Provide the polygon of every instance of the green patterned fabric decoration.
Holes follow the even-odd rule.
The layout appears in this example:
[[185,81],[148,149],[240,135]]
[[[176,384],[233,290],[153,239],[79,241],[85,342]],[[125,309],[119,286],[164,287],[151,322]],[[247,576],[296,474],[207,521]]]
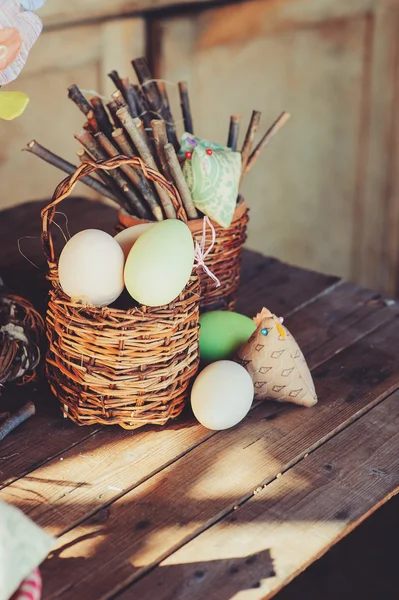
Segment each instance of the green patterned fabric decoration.
[[233,151],[229,148],[196,137],[188,133],[183,133],[180,155],[186,158],[183,167],[183,173],[189,187],[195,206],[202,212],[221,226],[226,228],[230,226],[235,210],[241,171],[241,153]]

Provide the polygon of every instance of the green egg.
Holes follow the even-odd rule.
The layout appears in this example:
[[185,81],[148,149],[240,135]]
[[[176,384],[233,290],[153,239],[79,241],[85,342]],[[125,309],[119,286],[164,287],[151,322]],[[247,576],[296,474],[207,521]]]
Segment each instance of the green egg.
[[238,313],[225,311],[211,311],[200,316],[200,339],[199,341],[201,362],[207,364],[217,361],[232,358],[243,344],[245,343],[256,329],[256,325],[252,319]]

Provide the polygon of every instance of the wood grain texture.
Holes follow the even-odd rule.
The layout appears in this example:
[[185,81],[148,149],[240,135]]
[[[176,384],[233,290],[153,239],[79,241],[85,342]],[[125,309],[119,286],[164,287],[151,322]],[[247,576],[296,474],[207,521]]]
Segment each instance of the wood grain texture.
[[217,600],[243,597],[249,600],[266,600],[350,531],[399,489],[399,394],[396,393],[287,472],[261,490],[247,503],[162,562],[158,568],[119,597],[123,599],[135,597],[145,600],[154,598],[154,590],[158,600],[193,600],[206,598]]
[[[248,499],[258,487],[264,485],[354,421],[398,386],[397,371],[399,367],[399,318],[394,318],[392,322],[379,328],[363,339],[348,347],[319,367],[313,372],[320,402],[314,410],[285,407],[270,415],[271,405],[265,402],[253,410],[247,419],[235,429],[217,433],[174,463],[94,514],[72,530],[59,538],[55,555],[42,565],[47,581],[46,598],[67,598],[77,594],[81,599],[109,597],[126,584],[140,577],[167,555],[212,525],[221,517]],[[73,567],[75,581],[68,581],[67,573]]]
[[[134,456],[139,465],[131,472],[132,449],[131,433],[106,429],[98,432],[93,437],[82,437],[81,429],[75,446],[69,450],[66,442],[62,457],[68,465],[68,481],[60,485],[58,474],[60,470],[59,454],[52,461],[50,455],[42,469],[34,464],[34,472],[9,487],[0,497],[16,504],[33,518],[51,529],[52,533],[59,534],[70,526],[146,478],[174,458],[173,447],[177,454],[187,452],[190,448],[207,439],[210,434],[187,416],[174,426],[160,430],[148,428],[144,433],[138,432],[134,438]],[[286,320],[287,325],[296,337],[308,359],[311,368],[325,361],[346,346],[354,342],[397,314],[399,306],[387,307],[384,301],[371,292],[358,290],[349,284],[342,284],[308,304]],[[10,483],[21,475],[21,466],[16,458],[4,464],[4,484]],[[41,449],[41,435],[31,438],[26,429],[16,441],[22,438],[25,446],[34,445]],[[80,478],[83,463],[85,467],[85,481],[83,486]],[[39,489],[43,503],[37,505],[37,493]],[[281,407],[271,404],[271,414]],[[14,445],[6,450],[10,456],[15,449]],[[25,452],[17,456],[25,457]],[[38,431],[37,425],[32,430]]]
[[[180,6],[182,10],[193,5],[206,7],[213,0],[115,0],[111,3],[107,0],[87,0],[83,3],[78,0],[70,0],[66,3],[62,0],[52,0],[39,11],[46,27],[67,23],[80,22],[88,20],[111,17],[117,15],[123,15],[136,14],[145,11],[152,11],[163,10]],[[302,19],[306,21],[320,20],[321,14],[324,18],[339,17],[348,17],[362,13],[375,5],[375,0],[354,0],[350,3],[340,2],[332,3],[328,0],[319,0],[316,6],[313,0],[302,0],[299,8],[298,3],[286,1],[282,3],[287,18]],[[238,8],[241,2],[236,2]]]
[[361,223],[361,231],[357,243],[358,247],[354,257],[354,274],[358,283],[393,293],[399,273],[395,273],[395,283],[392,278],[396,265],[397,258],[388,248],[396,245],[399,237],[398,225],[391,220],[395,218],[397,201],[393,199],[392,193],[395,185],[395,173],[397,169],[392,164],[398,148],[398,141],[395,128],[397,108],[397,91],[399,84],[399,73],[398,69],[399,57],[399,1],[384,0],[379,3],[372,17],[373,36],[372,41],[371,70],[369,88],[365,93],[369,106],[369,122],[364,124],[368,129],[367,140],[364,147],[364,177],[361,203],[356,217]]
[[[41,226],[40,211],[48,202],[29,203],[2,211],[0,222],[0,272],[5,281],[14,291],[31,300],[44,314],[48,287],[46,279],[47,267],[40,243]],[[32,390],[33,396],[38,405],[38,416],[33,420],[26,423],[12,435],[2,442],[1,457],[11,457],[0,464],[2,486],[24,475],[41,464],[85,439],[100,428],[77,428],[67,421],[60,418],[57,403],[46,389],[40,388],[37,393]],[[251,282],[251,277],[262,273],[262,286],[259,291],[253,292],[258,298],[249,309],[256,312],[262,303],[263,289],[267,290],[267,297],[272,306],[277,308],[281,302],[281,284],[283,293],[288,292],[290,309],[298,307],[300,302],[305,303],[331,286],[332,279],[325,275],[308,272],[303,272],[301,294],[289,293],[291,279],[291,291],[298,286],[298,274],[294,267],[284,266],[278,262],[255,256],[253,268],[250,253],[245,253],[245,273],[247,282]],[[95,227],[112,233],[117,220],[117,214],[114,209],[97,202],[91,202],[82,198],[68,198],[63,211],[68,219],[68,227],[71,235],[85,228]],[[14,387],[3,392],[2,401],[9,403],[11,407],[19,401]],[[26,238],[21,240],[21,250],[39,269],[34,268],[19,252],[17,242],[19,237]],[[42,442],[42,429],[46,431],[51,451]],[[56,219],[59,225],[65,229],[65,216],[57,215]],[[55,243],[61,248],[64,242],[58,230]],[[274,264],[270,271],[261,269],[270,263]],[[125,436],[115,433],[117,439],[123,440]],[[248,296],[244,289],[241,296],[243,300]],[[29,452],[20,452],[21,448],[30,448]],[[278,264],[282,269],[280,279],[278,273]],[[25,395],[21,392],[21,402]]]

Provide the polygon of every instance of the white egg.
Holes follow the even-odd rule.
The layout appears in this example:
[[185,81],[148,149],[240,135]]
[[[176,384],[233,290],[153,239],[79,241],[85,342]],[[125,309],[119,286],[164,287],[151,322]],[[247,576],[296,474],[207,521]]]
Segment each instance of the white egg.
[[114,238],[118,243],[121,247],[124,253],[125,260],[134,244],[144,231],[155,224],[150,222],[151,223],[144,223],[132,226],[118,233]]
[[253,381],[247,371],[240,365],[232,361],[222,360],[213,363],[206,367],[198,376],[194,383],[191,394],[191,405],[195,416],[202,425],[211,430],[222,430],[232,427],[240,422],[247,414],[252,404],[254,393]]
[[107,306],[116,300],[124,289],[123,271],[124,267],[124,256],[120,245],[108,233],[95,229],[89,229],[80,232],[72,237],[66,244],[61,253],[58,267],[60,284],[64,292],[72,298],[97,306]]

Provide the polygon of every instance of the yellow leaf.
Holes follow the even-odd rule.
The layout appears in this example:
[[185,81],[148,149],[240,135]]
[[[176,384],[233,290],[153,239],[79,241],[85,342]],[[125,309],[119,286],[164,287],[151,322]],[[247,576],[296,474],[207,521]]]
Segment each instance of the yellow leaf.
[[0,92],[0,119],[9,120],[14,119],[19,116],[23,113],[29,101],[29,97],[25,93],[21,92]]

